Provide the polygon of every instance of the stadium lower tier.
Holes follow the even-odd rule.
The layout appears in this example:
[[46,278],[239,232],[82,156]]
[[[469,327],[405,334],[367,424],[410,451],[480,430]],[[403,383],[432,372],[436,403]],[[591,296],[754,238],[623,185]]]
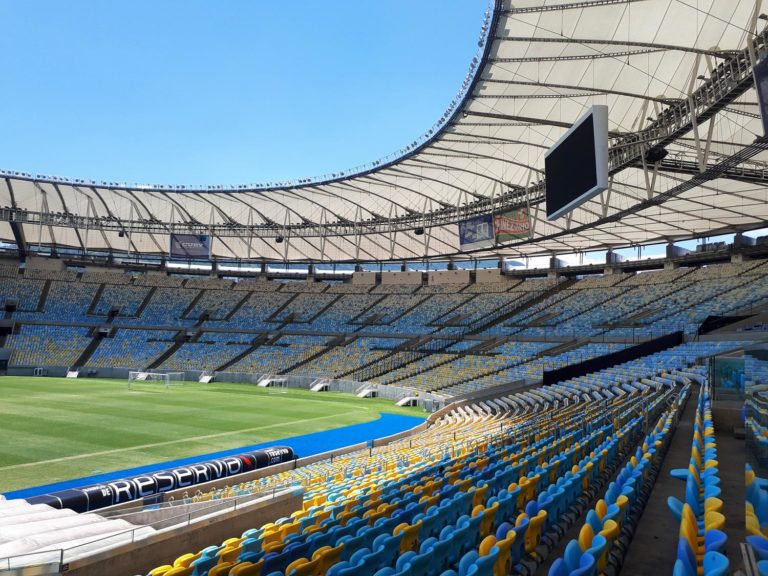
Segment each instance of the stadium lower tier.
[[[670,542],[670,554],[678,556],[674,574],[723,574],[728,565],[722,501],[707,368],[694,362],[714,349],[710,343],[688,343],[581,377],[472,403],[458,404],[435,416],[428,427],[387,445],[353,452],[247,482],[237,482],[175,502],[187,505],[245,497],[285,488],[301,489],[303,504],[290,515],[253,527],[199,550],[192,550],[146,572],[151,576],[184,576],[396,575],[452,576],[535,572],[549,562],[549,575],[617,573],[623,561],[686,402],[697,402],[689,467],[671,473],[685,482],[668,506],[680,528],[677,548]],[[22,558],[74,548],[86,555],[101,551],[100,542],[140,544],[157,536],[154,526],[133,525],[92,514],[80,515],[44,504],[0,501],[0,557]],[[763,486],[753,480],[750,499],[756,519],[764,515]],[[566,542],[565,534],[575,530],[579,536]]]
[[[686,344],[585,376],[471,404],[457,405],[436,418],[428,428],[385,446],[360,451],[190,497],[183,504],[245,496],[280,487],[302,488],[303,505],[288,516],[241,532],[198,551],[193,550],[147,572],[150,576],[295,575],[401,575],[447,576],[531,573],[550,560],[550,575],[615,573],[620,567],[667,450],[675,425],[689,397],[697,404],[690,467],[672,473],[686,482],[678,500],[670,499],[670,510],[681,526],[677,556],[676,574],[718,574],[727,564],[718,468],[706,368],[689,362],[707,349],[705,344]],[[66,545],[70,513],[37,506],[58,530],[0,545],[0,555],[34,544],[37,552]],[[566,543],[564,534],[576,529],[578,537]],[[564,545],[562,555],[555,560],[552,553]]]

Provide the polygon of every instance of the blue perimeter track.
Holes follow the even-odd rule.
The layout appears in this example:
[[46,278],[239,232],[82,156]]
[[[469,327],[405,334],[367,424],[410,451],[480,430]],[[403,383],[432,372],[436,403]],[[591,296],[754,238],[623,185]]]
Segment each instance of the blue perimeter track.
[[367,422],[334,429],[216,452],[128,469],[121,470],[8,492],[3,495],[8,499],[27,498],[57,491],[94,485],[171,468],[184,466],[200,462],[243,453],[274,446],[286,445],[292,447],[297,457],[305,457],[359,443],[366,442],[407,430],[424,422],[423,418],[412,416],[380,413],[378,419]]

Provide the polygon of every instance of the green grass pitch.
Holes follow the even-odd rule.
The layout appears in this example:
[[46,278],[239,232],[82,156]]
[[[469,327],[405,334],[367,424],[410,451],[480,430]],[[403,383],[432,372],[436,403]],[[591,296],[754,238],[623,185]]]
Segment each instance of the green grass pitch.
[[390,400],[357,398],[350,394],[332,393],[314,393],[307,390],[260,388],[254,385],[219,383],[206,384],[190,383],[165,390],[163,383],[141,383],[129,391],[127,381],[111,379],[81,379],[14,377],[0,377],[0,492],[228,449],[375,420],[380,412],[425,416],[422,410],[415,408],[399,408]]

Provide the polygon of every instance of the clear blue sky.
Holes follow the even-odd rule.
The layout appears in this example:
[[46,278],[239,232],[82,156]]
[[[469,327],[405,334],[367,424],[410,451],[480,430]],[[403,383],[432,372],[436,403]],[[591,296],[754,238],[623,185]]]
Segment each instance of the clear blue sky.
[[414,140],[440,117],[459,88],[475,52],[486,5],[485,0],[286,1],[136,0],[129,2],[81,0],[0,0],[0,65],[2,84],[0,91],[0,167],[9,170],[137,183],[200,184],[231,184],[305,177],[350,168],[393,152]]

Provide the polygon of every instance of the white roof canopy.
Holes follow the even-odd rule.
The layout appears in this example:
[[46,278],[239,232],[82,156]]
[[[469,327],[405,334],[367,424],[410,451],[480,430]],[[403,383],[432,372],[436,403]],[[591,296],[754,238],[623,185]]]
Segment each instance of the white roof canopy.
[[[410,144],[394,158],[378,161],[358,172],[263,186],[210,187],[133,186],[59,179],[5,172],[0,177],[0,224],[0,239],[61,247],[152,254],[167,253],[169,232],[207,233],[213,236],[212,253],[217,258],[317,261],[365,261],[460,257],[457,221],[468,216],[520,206],[530,207],[532,236],[479,252],[475,256],[518,256],[577,252],[761,228],[768,222],[768,151],[758,136],[764,136],[750,68],[766,47],[765,22],[756,11],[757,0],[590,0],[579,2],[507,0],[498,2],[486,20],[477,57],[453,105],[429,133]],[[545,221],[543,203],[544,152],[593,104],[607,104],[609,111],[611,189],[555,222]],[[669,153],[655,164],[653,153],[663,149]]]

